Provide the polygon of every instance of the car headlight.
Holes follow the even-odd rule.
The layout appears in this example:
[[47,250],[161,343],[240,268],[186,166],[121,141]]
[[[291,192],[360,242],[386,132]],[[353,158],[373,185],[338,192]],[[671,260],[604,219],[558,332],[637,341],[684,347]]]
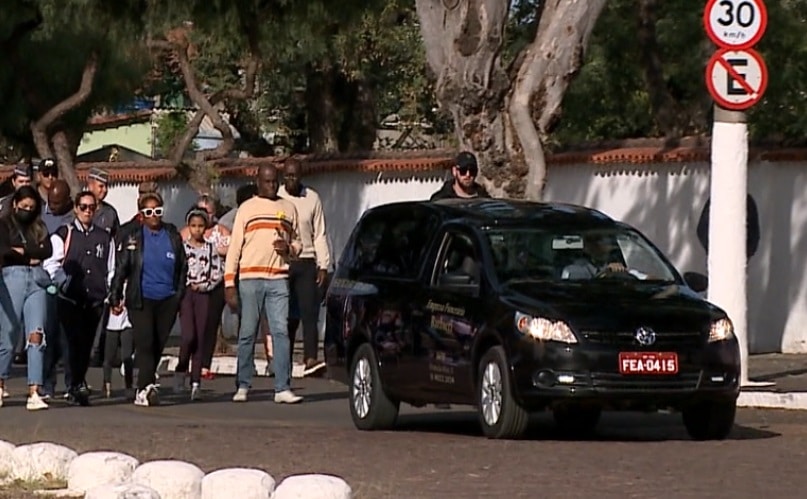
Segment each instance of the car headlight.
[[708,341],[711,343],[730,339],[735,336],[732,322],[727,318],[723,318],[713,323],[710,329],[709,337]]
[[524,313],[516,312],[515,317],[515,324],[518,331],[535,339],[545,341],[555,341],[570,344],[575,344],[579,342],[571,329],[564,321],[557,321],[554,322],[544,318],[532,316]]

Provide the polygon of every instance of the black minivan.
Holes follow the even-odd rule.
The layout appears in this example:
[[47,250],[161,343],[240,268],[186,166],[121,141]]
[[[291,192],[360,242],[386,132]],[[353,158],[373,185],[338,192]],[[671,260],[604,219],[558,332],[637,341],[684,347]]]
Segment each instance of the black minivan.
[[688,273],[689,284],[658,249],[637,230],[595,210],[579,206],[490,199],[407,202],[384,205],[367,210],[351,234],[328,290],[325,347],[328,372],[349,386],[350,411],[357,429],[390,429],[396,422],[400,403],[475,405],[484,434],[493,438],[517,438],[526,431],[529,412],[551,410],[561,430],[579,433],[591,432],[596,427],[602,410],[681,411],[687,432],[695,439],[724,439],[733,427],[739,390],[740,351],[727,313],[700,297],[704,277]]

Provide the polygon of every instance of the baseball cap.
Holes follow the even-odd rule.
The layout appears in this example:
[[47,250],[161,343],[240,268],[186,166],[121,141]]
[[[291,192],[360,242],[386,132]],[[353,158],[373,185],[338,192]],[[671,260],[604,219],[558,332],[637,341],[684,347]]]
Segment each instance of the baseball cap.
[[49,173],[58,174],[58,168],[56,163],[54,159],[50,158],[43,158],[34,169],[41,174],[45,173]]
[[32,178],[32,167],[29,163],[23,162],[19,162],[21,163],[16,164],[13,171],[13,175],[17,177],[25,177]]
[[94,167],[89,171],[88,178],[98,181],[102,183],[107,184],[109,180],[109,173],[101,168]]
[[463,170],[470,170],[474,172],[478,172],[478,167],[477,160],[474,154],[465,150],[456,156],[455,163],[458,169]]

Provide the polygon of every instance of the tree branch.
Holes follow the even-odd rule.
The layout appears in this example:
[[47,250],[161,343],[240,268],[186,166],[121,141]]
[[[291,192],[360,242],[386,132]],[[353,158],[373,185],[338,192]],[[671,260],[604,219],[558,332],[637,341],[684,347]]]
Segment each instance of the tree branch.
[[31,124],[32,133],[45,133],[50,126],[67,113],[84,103],[90,95],[92,91],[94,80],[98,67],[98,56],[96,52],[92,52],[89,57],[84,68],[79,89],[73,94],[57,104],[49,110],[38,120]]
[[509,115],[524,154],[525,163],[530,166],[525,193],[528,199],[538,199],[543,189],[546,173],[545,157],[541,144],[543,138],[557,122],[563,97],[568,85],[583,63],[584,51],[592,30],[605,4],[605,0],[587,0],[583,2],[549,2],[544,7],[535,39],[527,48],[514,85],[509,106]]

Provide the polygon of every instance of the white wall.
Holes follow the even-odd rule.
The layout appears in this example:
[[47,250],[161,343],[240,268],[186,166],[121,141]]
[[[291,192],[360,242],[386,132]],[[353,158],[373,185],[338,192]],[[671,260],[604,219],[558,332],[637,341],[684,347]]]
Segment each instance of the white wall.
[[[750,351],[754,353],[780,351],[791,353],[807,351],[807,246],[807,166],[802,163],[765,163],[749,165],[749,189],[759,208],[761,239],[757,254],[750,261],[748,282]],[[696,226],[709,191],[708,166],[704,163],[689,164],[625,165],[566,165],[550,167],[546,191],[546,200],[578,203],[596,208],[641,230],[665,252],[680,271],[706,272],[706,256],[696,237]],[[319,192],[323,200],[334,257],[338,257],[357,219],[367,208],[390,202],[428,198],[442,184],[443,172],[411,173],[363,173],[343,172],[309,176],[305,181]],[[195,195],[185,184],[163,183],[162,190],[166,203],[168,221],[181,225],[184,214],[194,201]],[[136,185],[114,185],[110,190],[109,200],[119,211],[122,220],[127,220],[135,214]],[[235,189],[246,180],[225,180],[219,186],[219,193],[225,202],[233,204]]]
[[[807,169],[803,163],[776,163],[762,162],[749,165],[749,191],[758,204],[761,232],[759,249],[749,263],[748,276],[748,312],[750,351],[754,353],[783,351],[788,353],[807,352],[807,252]],[[679,270],[706,272],[706,256],[697,239],[696,226],[709,192],[709,173],[707,164],[612,165],[599,167],[595,165],[550,167],[546,193],[547,200],[578,203],[596,208],[641,230],[668,255]]]

